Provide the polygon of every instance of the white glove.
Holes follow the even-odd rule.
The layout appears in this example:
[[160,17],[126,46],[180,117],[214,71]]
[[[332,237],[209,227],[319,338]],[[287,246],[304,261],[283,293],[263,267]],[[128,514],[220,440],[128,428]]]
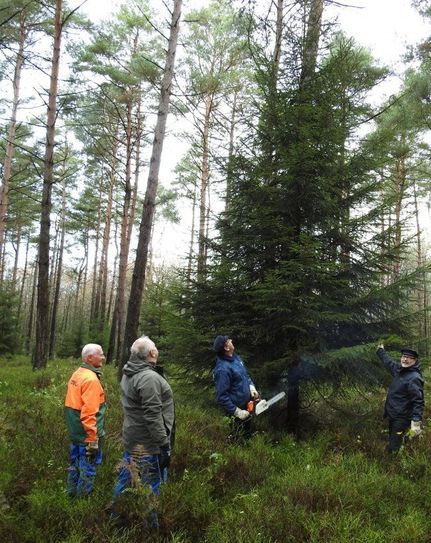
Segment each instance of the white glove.
[[248,411],[246,410],[241,409],[237,407],[236,408],[233,415],[237,418],[241,420],[243,420],[247,419],[250,415]]
[[257,399],[259,398],[259,394],[256,389],[254,385],[251,385],[249,386],[251,398],[253,399]]
[[411,434],[414,436],[419,436],[422,434],[421,421],[416,421],[412,420],[411,423]]

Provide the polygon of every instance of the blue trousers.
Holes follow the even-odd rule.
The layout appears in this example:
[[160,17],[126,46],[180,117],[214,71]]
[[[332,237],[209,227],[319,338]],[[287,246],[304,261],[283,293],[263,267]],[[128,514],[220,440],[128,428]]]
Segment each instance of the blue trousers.
[[[149,485],[154,495],[158,496],[160,492],[160,486],[162,482],[166,482],[168,477],[168,468],[160,469],[159,460],[159,455],[155,454],[153,455],[147,455],[136,461],[136,466],[138,473],[140,482],[144,485]],[[123,455],[123,464],[120,469],[117,483],[114,490],[114,499],[120,495],[125,489],[130,487],[132,479],[131,474],[131,464],[132,458],[129,452],[126,451]]]
[[[154,495],[158,496],[160,492],[160,487],[162,482],[166,482],[168,477],[168,470],[166,467],[161,470],[159,462],[159,455],[156,454],[152,455],[147,455],[135,461],[140,483],[144,485],[149,485]],[[130,453],[126,451],[123,455],[122,460],[122,466],[119,471],[117,483],[114,489],[114,502],[123,491],[132,486],[131,464],[132,460]],[[152,529],[158,529],[159,523],[156,510],[152,510],[149,516],[149,524]]]
[[67,491],[70,497],[88,496],[93,489],[94,481],[96,474],[96,466],[101,465],[103,457],[101,448],[98,450],[97,455],[93,458],[88,458],[86,454],[86,448],[85,446],[72,443],[70,447],[70,462],[67,475]]

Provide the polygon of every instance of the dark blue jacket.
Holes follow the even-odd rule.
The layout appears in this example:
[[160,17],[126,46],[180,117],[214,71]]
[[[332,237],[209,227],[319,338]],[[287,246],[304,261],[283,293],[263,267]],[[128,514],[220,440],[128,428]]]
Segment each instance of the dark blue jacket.
[[385,406],[385,410],[384,415],[390,418],[403,418],[418,421],[422,420],[424,405],[424,397],[423,392],[424,382],[418,361],[413,366],[407,367],[403,367],[399,364],[393,361],[383,348],[379,348],[376,353],[380,359],[389,370],[394,378],[388,390]]
[[245,409],[247,404],[250,399],[250,385],[253,383],[247,372],[244,363],[238,355],[234,354],[233,357],[223,356],[218,356],[216,360],[216,364],[213,372],[213,376],[216,388],[216,399],[218,403],[229,415],[233,415],[236,408]]

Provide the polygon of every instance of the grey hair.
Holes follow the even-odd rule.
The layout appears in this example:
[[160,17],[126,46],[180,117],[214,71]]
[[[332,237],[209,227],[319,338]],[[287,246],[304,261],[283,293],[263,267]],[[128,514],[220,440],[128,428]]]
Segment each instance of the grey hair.
[[153,341],[147,336],[144,336],[139,338],[132,344],[131,349],[131,353],[137,355],[141,360],[146,360],[149,354],[152,350],[156,350],[156,347]]
[[86,345],[85,345],[82,350],[81,356],[82,360],[86,360],[89,355],[91,355],[95,354],[100,351],[102,351],[102,347],[100,345],[91,343]]

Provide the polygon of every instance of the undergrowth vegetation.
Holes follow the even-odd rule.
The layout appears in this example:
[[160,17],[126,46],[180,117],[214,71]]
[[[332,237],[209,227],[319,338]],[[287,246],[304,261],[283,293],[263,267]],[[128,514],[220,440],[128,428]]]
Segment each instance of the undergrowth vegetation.
[[134,489],[122,505],[122,524],[111,520],[108,510],[116,477],[116,468],[122,455],[121,432],[122,417],[115,367],[105,366],[103,380],[107,397],[107,435],[104,463],[99,469],[94,492],[89,499],[71,500],[65,493],[68,444],[63,411],[63,402],[67,380],[77,364],[76,359],[51,362],[47,370],[32,373],[28,359],[0,359],[0,541],[7,543],[133,543],[142,541],[228,543],[424,543],[431,540],[431,495],[430,434],[410,443],[394,458],[385,454],[386,425],[382,418],[384,389],[363,396],[353,392],[345,396],[339,410],[329,406],[321,399],[310,405],[301,417],[303,430],[300,440],[284,433],[279,424],[272,423],[283,414],[272,409],[256,420],[256,434],[246,443],[228,441],[229,424],[213,405],[213,390],[197,392],[168,372],[176,399],[177,433],[169,483],[164,485],[158,505],[161,525],[159,534],[149,533],[145,518],[152,498],[145,489]]

